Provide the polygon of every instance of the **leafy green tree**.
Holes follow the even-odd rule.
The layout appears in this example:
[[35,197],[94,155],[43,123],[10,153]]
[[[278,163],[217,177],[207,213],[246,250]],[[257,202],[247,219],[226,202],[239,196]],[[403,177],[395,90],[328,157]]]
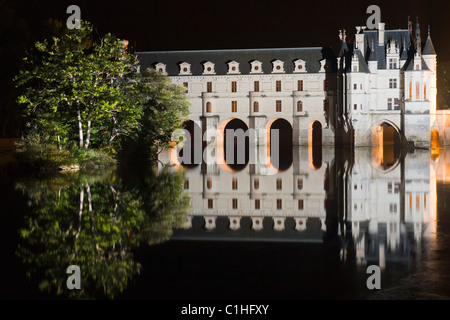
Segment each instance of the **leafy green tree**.
[[[25,219],[24,227],[20,230],[21,242],[16,252],[27,268],[29,277],[41,290],[73,298],[113,298],[125,290],[131,280],[140,272],[142,267],[134,258],[132,250],[143,242],[151,244],[163,242],[169,238],[173,228],[181,227],[189,208],[189,201],[182,188],[184,178],[182,174],[174,174],[166,169],[159,172],[146,168],[144,172],[123,174],[110,170],[92,173],[62,173],[24,179],[16,184],[16,189],[21,190],[28,196],[33,213]],[[80,266],[82,286],[81,290],[67,290],[66,285],[67,276],[66,269],[70,265]]]
[[[118,116],[123,110],[127,110],[127,125],[134,129],[138,126],[139,109],[135,112],[128,112],[136,106],[128,105],[133,102],[126,99],[122,89],[122,85],[129,74],[135,72],[137,63],[136,57],[126,52],[125,43],[110,34],[105,35],[102,39],[95,39],[92,26],[87,22],[82,22],[81,29],[66,30],[62,36],[36,43],[34,48],[25,59],[26,66],[20,73],[16,80],[18,85],[24,88],[24,92],[19,98],[19,102],[26,105],[26,112],[30,119],[30,125],[36,127],[40,131],[49,134],[60,147],[78,136],[78,144],[80,148],[88,149],[94,140],[96,148],[106,145],[112,141],[112,132],[107,132],[113,123],[123,118]],[[117,136],[122,131],[118,131],[113,134]],[[121,122],[118,126],[123,126]]]

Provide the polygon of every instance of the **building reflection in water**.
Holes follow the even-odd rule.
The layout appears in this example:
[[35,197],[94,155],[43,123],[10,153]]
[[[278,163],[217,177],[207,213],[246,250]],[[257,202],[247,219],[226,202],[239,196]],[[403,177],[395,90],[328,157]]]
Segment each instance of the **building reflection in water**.
[[390,143],[369,148],[357,148],[353,151],[340,150],[336,153],[334,148],[318,146],[292,147],[292,161],[274,174],[267,175],[270,160],[259,164],[249,164],[237,170],[227,170],[222,166],[215,164],[185,167],[185,190],[191,196],[191,211],[184,228],[175,231],[172,238],[211,241],[286,241],[325,243],[338,243],[340,247],[340,257],[342,261],[363,266],[376,264],[385,269],[388,262],[415,264],[420,260],[422,239],[426,237],[432,241],[436,236],[436,182],[450,176],[450,166],[439,160],[439,152],[426,150],[402,151]]

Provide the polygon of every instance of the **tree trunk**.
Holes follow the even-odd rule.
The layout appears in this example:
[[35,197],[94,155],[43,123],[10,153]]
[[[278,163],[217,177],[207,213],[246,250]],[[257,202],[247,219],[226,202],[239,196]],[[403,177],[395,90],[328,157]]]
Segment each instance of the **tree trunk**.
[[79,222],[78,220],[79,225],[78,226],[78,230],[76,235],[76,239],[78,238],[81,232],[82,216],[84,204],[84,191],[83,187],[80,187],[80,204],[78,218]]
[[88,120],[87,127],[87,131],[85,147],[86,151],[88,148],[90,143],[91,127],[91,120]]
[[81,118],[81,114],[80,110],[77,111],[78,117],[79,133],[79,145],[81,149],[83,146],[83,132]]

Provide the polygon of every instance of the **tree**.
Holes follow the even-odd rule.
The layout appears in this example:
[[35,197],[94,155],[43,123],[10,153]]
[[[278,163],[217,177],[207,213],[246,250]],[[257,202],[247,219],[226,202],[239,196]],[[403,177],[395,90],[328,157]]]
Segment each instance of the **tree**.
[[[123,87],[129,74],[136,72],[137,62],[136,57],[126,52],[125,43],[110,34],[99,39],[95,38],[92,26],[87,22],[82,22],[80,29],[66,30],[62,36],[36,43],[34,50],[30,51],[25,59],[26,66],[16,79],[18,86],[23,87],[25,92],[19,97],[19,102],[26,105],[26,112],[30,119],[29,125],[40,132],[48,134],[55,143],[61,148],[77,137],[79,148],[89,149],[93,141],[96,148],[108,145],[115,139],[112,138],[138,126],[137,120],[140,114],[138,106],[132,105],[133,101],[125,98]],[[112,122],[118,127],[122,127],[122,131],[109,132]],[[126,123],[116,123],[125,117],[118,116],[126,109]]]
[[[173,228],[181,228],[189,208],[189,199],[183,192],[184,174],[170,172],[167,168],[159,172],[145,168],[145,173],[139,172],[105,170],[93,173],[61,173],[23,179],[16,184],[16,189],[23,191],[29,198],[32,214],[26,217],[24,224],[20,231],[21,240],[17,252],[27,269],[29,277],[41,290],[73,298],[114,298],[126,289],[130,281],[141,271],[142,267],[134,257],[132,250],[144,242],[151,244],[165,241],[170,237]],[[71,265],[80,266],[82,277],[82,287],[80,291],[66,289],[66,268]]]

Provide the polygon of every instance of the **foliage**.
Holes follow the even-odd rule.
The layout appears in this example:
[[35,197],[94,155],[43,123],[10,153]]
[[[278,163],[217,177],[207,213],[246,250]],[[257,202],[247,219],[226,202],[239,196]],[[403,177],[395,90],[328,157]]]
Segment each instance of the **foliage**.
[[[142,174],[133,174],[127,177],[119,175],[117,171],[108,170],[88,174],[79,172],[47,175],[22,180],[16,184],[16,189],[21,190],[28,196],[34,214],[26,217],[24,226],[20,231],[21,240],[17,253],[27,268],[30,279],[42,290],[72,298],[113,298],[124,291],[133,277],[140,272],[142,267],[134,258],[132,250],[145,241],[151,244],[167,240],[174,228],[181,227],[188,209],[188,197],[182,193],[183,174],[172,174],[169,170],[165,169],[158,173],[147,169],[145,179]],[[66,287],[66,268],[70,265],[79,265],[82,276],[82,289],[70,291]]]

